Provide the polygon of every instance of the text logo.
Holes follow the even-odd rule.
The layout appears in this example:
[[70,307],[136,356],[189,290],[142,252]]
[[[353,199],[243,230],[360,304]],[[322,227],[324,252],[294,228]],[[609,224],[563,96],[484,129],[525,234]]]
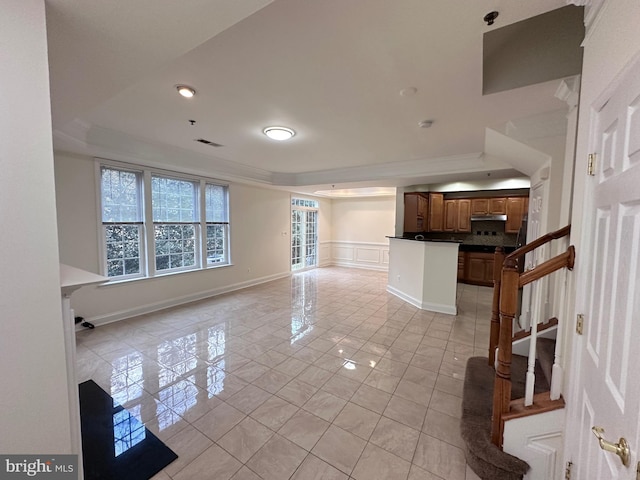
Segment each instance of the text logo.
[[78,455],[0,455],[0,480],[36,479],[51,480],[78,480]]

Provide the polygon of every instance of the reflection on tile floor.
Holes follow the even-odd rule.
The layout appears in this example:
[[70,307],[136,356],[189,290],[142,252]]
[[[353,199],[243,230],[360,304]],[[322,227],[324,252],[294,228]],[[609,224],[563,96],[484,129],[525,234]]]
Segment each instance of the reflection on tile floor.
[[472,355],[486,355],[490,320],[491,288],[458,285],[458,316],[421,311],[386,292],[387,273],[343,268],[321,268],[230,294],[80,332],[77,336],[79,382],[92,378],[180,456],[153,479],[255,479],[478,480],[466,464],[458,430],[465,361]]

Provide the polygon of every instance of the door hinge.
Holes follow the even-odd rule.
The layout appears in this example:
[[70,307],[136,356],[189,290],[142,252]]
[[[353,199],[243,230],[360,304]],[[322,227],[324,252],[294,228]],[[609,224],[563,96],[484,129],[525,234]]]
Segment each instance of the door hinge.
[[573,463],[570,461],[568,461],[566,465],[565,474],[565,480],[571,480],[571,475],[572,467]]
[[588,172],[587,172],[589,176],[593,176],[595,175],[596,161],[596,155],[597,154],[593,153],[588,155]]
[[577,315],[576,324],[576,332],[580,335],[584,334],[583,333],[584,317],[584,315],[583,314],[579,314]]

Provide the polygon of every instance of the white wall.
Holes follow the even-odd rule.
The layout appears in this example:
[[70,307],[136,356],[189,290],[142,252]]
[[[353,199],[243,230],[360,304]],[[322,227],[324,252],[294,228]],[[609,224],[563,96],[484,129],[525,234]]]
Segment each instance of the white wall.
[[[236,184],[230,184],[231,266],[165,276],[106,286],[83,289],[74,294],[72,301],[76,314],[99,324],[189,301],[285,276],[290,275],[290,192]],[[55,163],[60,241],[60,259],[64,263],[99,273],[97,197],[93,158],[55,152]],[[331,203],[327,200],[320,202],[319,229],[320,239],[330,239]]]
[[4,454],[31,454],[71,453],[70,417],[61,305],[53,168],[51,122],[44,0],[3,0],[0,18],[0,56],[2,63],[0,98],[0,212],[4,232],[1,242],[3,256],[0,277],[0,349],[2,366],[0,376],[0,451]]
[[395,197],[391,196],[383,197],[367,197],[348,199],[332,199],[332,215],[333,241],[352,242],[388,243],[386,236],[394,236],[395,214]]
[[336,265],[379,270],[388,270],[389,241],[386,237],[395,235],[396,207],[396,196],[387,197],[367,197],[332,200],[332,227],[333,237],[331,243],[332,263]]

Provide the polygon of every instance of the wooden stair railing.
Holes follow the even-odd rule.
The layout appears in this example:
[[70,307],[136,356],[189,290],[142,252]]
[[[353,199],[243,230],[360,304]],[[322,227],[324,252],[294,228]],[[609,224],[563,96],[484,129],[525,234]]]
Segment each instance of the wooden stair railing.
[[[566,236],[570,230],[570,225],[555,232],[548,234],[505,257],[503,262],[499,281],[494,277],[494,302],[499,301],[499,327],[497,343],[493,344],[495,331],[494,311],[492,317],[490,347],[490,364],[491,362],[491,352],[495,352],[495,345],[498,345],[498,352],[495,375],[493,402],[492,427],[491,438],[492,442],[501,449],[504,427],[504,417],[510,413],[511,407],[511,366],[513,331],[513,320],[517,312],[519,288],[563,268],[573,269],[575,257],[575,249],[570,245],[566,251],[528,271],[519,274],[518,267],[518,259],[523,255],[552,240]],[[496,252],[496,263],[501,252]],[[497,296],[495,284],[500,288]]]
[[500,299],[502,268],[506,259],[512,259],[520,263],[522,258],[526,254],[554,240],[562,238],[570,234],[571,229],[571,225],[567,225],[559,230],[546,234],[531,242],[519,248],[506,257],[502,247],[497,247],[494,256],[494,287],[492,307],[488,361],[492,367],[495,363],[495,353],[499,343],[500,319]]

